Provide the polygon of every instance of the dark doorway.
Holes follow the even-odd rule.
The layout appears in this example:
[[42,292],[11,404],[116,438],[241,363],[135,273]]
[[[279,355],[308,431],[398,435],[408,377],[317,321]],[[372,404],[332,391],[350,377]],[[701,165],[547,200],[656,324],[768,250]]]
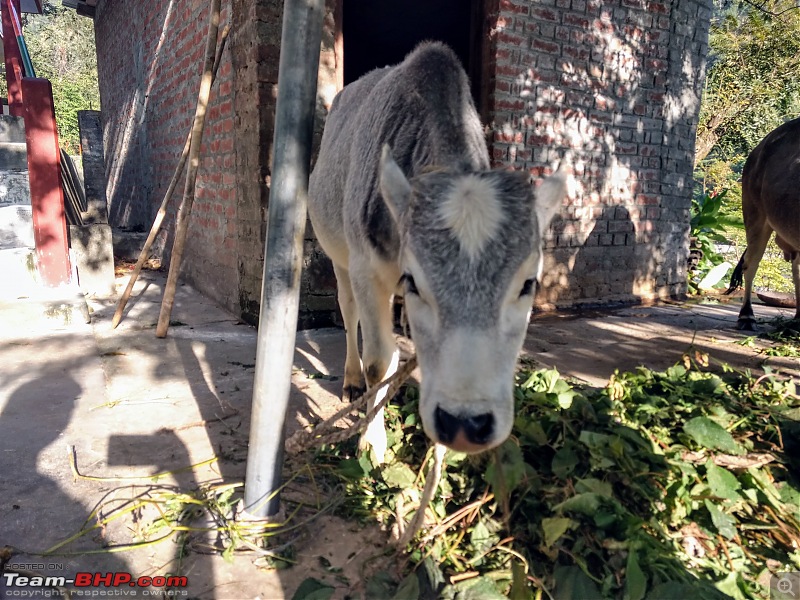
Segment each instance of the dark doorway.
[[460,58],[472,82],[473,97],[479,102],[480,58],[481,54],[478,36],[481,0],[405,0],[393,2],[374,0],[339,0],[342,4],[342,21],[344,84],[350,83],[374,68],[397,64],[420,42],[426,40],[437,40],[447,43]]

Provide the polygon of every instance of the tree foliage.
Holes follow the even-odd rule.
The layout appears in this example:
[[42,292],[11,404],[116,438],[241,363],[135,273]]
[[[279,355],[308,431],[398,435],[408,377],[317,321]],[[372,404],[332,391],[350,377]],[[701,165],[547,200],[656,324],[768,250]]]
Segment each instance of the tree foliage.
[[761,5],[742,3],[717,8],[710,32],[710,51],[708,73],[698,128],[695,163],[699,163],[711,153],[728,160],[747,155],[767,133],[800,111],[800,9],[786,0],[765,0]]
[[[721,4],[716,0],[709,41],[710,51],[708,72],[698,127],[695,156],[696,200],[710,196],[725,197],[721,212],[729,216],[741,215],[741,173],[746,157],[767,134],[784,122],[800,114],[800,8],[787,0],[764,0],[759,4],[744,0],[734,4]],[[755,284],[757,289],[788,291],[792,289],[790,267],[773,241],[769,245],[757,272]],[[725,227],[726,243],[715,247],[720,254],[710,259],[712,263],[725,260],[735,265],[746,245],[745,235],[742,229]]]
[[77,15],[76,11],[64,8],[52,0],[43,0],[43,15],[23,15],[23,31],[37,76],[49,79],[52,83],[55,109],[61,147],[71,153],[77,153],[80,142],[77,115],[78,110],[99,110],[100,102],[97,78],[97,64],[92,20]]

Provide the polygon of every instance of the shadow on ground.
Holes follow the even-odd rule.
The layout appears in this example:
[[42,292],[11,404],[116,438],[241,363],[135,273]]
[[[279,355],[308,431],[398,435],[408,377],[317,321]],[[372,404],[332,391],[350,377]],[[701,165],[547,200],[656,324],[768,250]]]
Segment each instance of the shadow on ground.
[[[0,466],[5,489],[0,502],[0,544],[14,549],[8,565],[41,566],[46,575],[73,576],[77,571],[130,572],[133,576],[175,574],[188,576],[187,598],[290,598],[304,578],[314,577],[334,585],[338,599],[357,589],[386,548],[388,536],[375,525],[367,528],[324,514],[291,534],[292,568],[275,571],[270,560],[253,552],[219,556],[224,541],[215,524],[192,510],[193,497],[216,485],[239,484],[244,478],[255,360],[256,332],[187,286],[179,286],[170,332],[165,340],[154,337],[164,275],[147,271],[138,283],[125,317],[117,330],[110,327],[114,303],[91,300],[92,322],[21,335],[19,327],[0,327]],[[733,329],[739,304],[735,303],[712,305],[669,304],[580,314],[547,314],[534,317],[525,346],[526,359],[600,386],[615,369],[630,370],[641,364],[661,369],[677,362],[690,347],[740,368],[758,369],[762,358],[735,342],[745,337]],[[332,415],[339,407],[345,344],[342,330],[317,330],[298,334],[291,408],[286,425],[289,433]],[[296,481],[286,493],[288,500],[327,503],[332,498],[316,498],[313,484],[307,479]],[[180,512],[181,531],[157,527],[161,510]],[[798,373],[798,359],[773,359],[774,366]],[[755,307],[761,319],[782,315],[781,310]],[[81,532],[85,532],[46,557],[41,553]],[[0,322],[11,322],[16,316],[0,307]],[[79,477],[72,473],[68,448],[73,448]],[[315,512],[306,508],[296,515],[297,523]],[[122,553],[109,548],[134,543]]]

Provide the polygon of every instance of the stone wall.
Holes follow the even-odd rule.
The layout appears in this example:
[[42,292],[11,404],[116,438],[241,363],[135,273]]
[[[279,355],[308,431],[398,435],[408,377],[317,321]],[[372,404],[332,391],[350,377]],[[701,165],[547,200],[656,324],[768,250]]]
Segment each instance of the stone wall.
[[489,103],[494,132],[492,154],[495,165],[527,170],[539,178],[568,148],[575,158],[578,187],[553,225],[546,239],[547,257],[540,301],[547,304],[568,304],[634,300],[685,293],[694,142],[704,70],[711,5],[708,0],[502,0],[491,8],[493,73]]

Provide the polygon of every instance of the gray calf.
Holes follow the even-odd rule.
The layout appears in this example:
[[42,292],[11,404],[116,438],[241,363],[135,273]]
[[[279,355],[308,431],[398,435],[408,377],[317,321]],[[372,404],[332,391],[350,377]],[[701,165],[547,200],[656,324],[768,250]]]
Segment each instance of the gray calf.
[[[338,297],[347,335],[344,394],[355,398],[366,386],[374,386],[396,370],[398,355],[392,327],[391,297],[402,292],[422,375],[420,410],[424,429],[431,439],[459,451],[476,452],[501,444],[510,433],[513,420],[513,381],[516,362],[526,331],[536,285],[542,269],[541,238],[566,194],[566,176],[560,171],[540,184],[535,194],[526,174],[489,170],[489,159],[480,121],[470,97],[467,77],[453,51],[440,43],[424,43],[394,67],[375,70],[345,88],[335,99],[326,123],[319,159],[311,176],[308,211],[320,243],[333,262],[338,284]],[[383,419],[378,415],[365,436],[380,461],[386,448]],[[358,352],[357,331],[360,320],[363,340],[363,371]]]

